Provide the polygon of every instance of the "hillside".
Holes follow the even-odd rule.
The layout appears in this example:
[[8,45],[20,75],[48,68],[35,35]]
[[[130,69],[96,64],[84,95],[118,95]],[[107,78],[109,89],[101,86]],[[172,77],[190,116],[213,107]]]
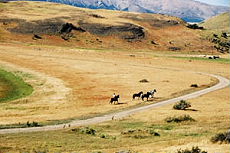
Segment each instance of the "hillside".
[[210,5],[196,1],[192,0],[137,0],[125,0],[127,1],[119,0],[42,0],[40,1],[45,1],[61,3],[80,7],[96,9],[104,9],[117,10],[134,12],[151,13],[167,14],[168,15],[175,16],[179,17],[188,22],[199,22],[216,15],[225,12],[226,12],[230,9],[227,7]]
[[33,45],[38,44],[60,46],[69,46],[81,48],[116,49],[156,50],[175,51],[183,51],[204,52],[213,50],[212,44],[207,41],[200,38],[200,30],[188,29],[185,22],[179,18],[165,15],[155,14],[150,14],[132,13],[116,11],[102,10],[94,10],[74,7],[62,4],[38,2],[25,2],[20,1],[16,2],[2,3],[0,9],[0,42],[20,42]]
[[209,30],[219,30],[227,32],[229,31],[230,22],[229,18],[230,20],[230,14],[228,13],[225,13],[218,15],[206,20],[200,24],[200,25]]

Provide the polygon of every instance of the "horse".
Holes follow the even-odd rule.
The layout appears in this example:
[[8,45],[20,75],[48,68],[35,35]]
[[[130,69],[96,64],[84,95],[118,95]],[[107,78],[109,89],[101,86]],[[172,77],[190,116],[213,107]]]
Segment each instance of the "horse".
[[120,98],[119,95],[114,96],[116,97],[111,98],[110,103],[111,105],[114,101],[114,105],[116,101],[118,104],[118,99]]
[[141,98],[142,98],[143,102],[145,97],[146,99],[147,97],[147,102],[148,100],[148,99],[153,97],[155,92],[157,92],[155,88],[154,90],[149,91],[145,94],[143,94]]
[[149,97],[151,94],[152,93],[148,92],[147,93],[142,95],[141,97],[144,102],[144,98],[147,98],[147,102],[149,98]]
[[136,94],[137,93],[133,94],[133,99],[134,101],[135,97],[139,97],[137,98],[139,99],[143,93],[142,91],[140,92]]
[[157,92],[156,89],[152,90],[148,92],[146,92],[150,94],[150,98],[152,98],[153,97],[155,92]]

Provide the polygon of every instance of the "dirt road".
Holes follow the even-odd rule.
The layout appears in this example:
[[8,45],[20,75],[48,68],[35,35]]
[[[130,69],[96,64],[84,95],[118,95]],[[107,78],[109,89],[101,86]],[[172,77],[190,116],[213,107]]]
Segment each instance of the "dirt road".
[[194,73],[198,73],[203,75],[207,75],[213,77],[214,77],[219,80],[219,83],[211,87],[198,91],[188,94],[175,98],[174,98],[156,103],[128,110],[110,114],[98,117],[96,117],[84,120],[76,120],[71,122],[67,124],[63,124],[46,126],[42,127],[22,128],[10,129],[6,129],[0,130],[0,134],[16,133],[45,131],[56,130],[57,130],[69,127],[86,126],[86,125],[95,124],[103,122],[112,120],[113,119],[119,119],[123,118],[132,114],[151,109],[170,104],[177,102],[181,100],[185,100],[195,98],[208,93],[214,91],[227,87],[230,83],[229,80],[223,77],[216,75],[198,72],[194,72]]

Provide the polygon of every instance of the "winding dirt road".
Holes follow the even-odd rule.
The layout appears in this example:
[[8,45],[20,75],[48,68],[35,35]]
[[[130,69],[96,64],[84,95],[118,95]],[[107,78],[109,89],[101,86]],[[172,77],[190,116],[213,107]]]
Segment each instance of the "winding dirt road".
[[195,98],[208,93],[214,91],[224,88],[230,85],[230,81],[222,76],[211,74],[199,72],[192,72],[198,74],[211,76],[219,80],[219,83],[211,87],[198,91],[188,94],[175,98],[174,98],[167,100],[162,101],[157,103],[148,105],[119,112],[91,118],[83,120],[76,120],[66,124],[53,125],[40,127],[22,128],[8,129],[4,129],[0,130],[0,134],[19,133],[34,132],[43,131],[47,131],[63,129],[63,127],[66,127],[70,125],[71,127],[84,126],[92,124],[95,124],[103,122],[112,120],[113,119],[120,119],[130,115],[136,113],[158,107],[177,102],[181,100],[186,100],[190,99]]

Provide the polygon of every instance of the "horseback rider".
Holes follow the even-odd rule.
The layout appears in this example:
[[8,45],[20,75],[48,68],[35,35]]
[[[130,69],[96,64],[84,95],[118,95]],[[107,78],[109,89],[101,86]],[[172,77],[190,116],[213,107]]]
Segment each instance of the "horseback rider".
[[112,98],[116,97],[116,95],[114,92],[112,97],[114,97]]

